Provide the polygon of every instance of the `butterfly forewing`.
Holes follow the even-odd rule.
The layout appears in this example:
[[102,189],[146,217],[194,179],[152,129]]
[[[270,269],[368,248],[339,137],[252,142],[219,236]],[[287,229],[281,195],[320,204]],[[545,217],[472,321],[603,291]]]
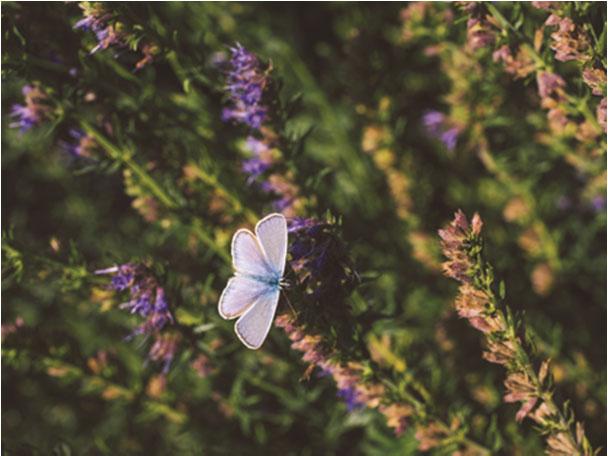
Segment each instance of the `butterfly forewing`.
[[241,229],[236,232],[232,241],[232,252],[233,266],[237,273],[245,275],[262,277],[267,276],[273,273],[269,266],[260,244],[252,232],[245,229]]
[[269,291],[269,286],[257,280],[245,276],[238,275],[229,280],[220,298],[218,308],[220,315],[225,319],[232,319],[242,315],[259,297]]
[[267,336],[273,321],[279,299],[280,289],[274,288],[260,296],[248,310],[238,319],[235,325],[235,331],[240,340],[249,348],[254,349],[260,348]]
[[287,225],[285,217],[280,214],[271,214],[263,219],[257,224],[255,229],[257,237],[263,249],[270,266],[279,276],[282,276],[284,271],[287,251]]

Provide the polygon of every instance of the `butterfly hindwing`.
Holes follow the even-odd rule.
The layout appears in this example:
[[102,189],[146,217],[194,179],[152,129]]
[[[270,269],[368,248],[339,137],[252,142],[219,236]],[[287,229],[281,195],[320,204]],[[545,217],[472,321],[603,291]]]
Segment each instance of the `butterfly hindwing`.
[[238,319],[235,325],[235,332],[244,345],[251,349],[256,349],[260,348],[267,336],[273,321],[278,304],[280,291],[279,288],[274,288],[259,296],[255,303]]
[[219,300],[218,309],[220,316],[225,319],[232,319],[240,316],[252,306],[259,297],[268,291],[269,287],[268,285],[257,280],[245,276],[237,275],[229,280]]
[[258,241],[261,245],[270,266],[279,276],[282,276],[284,271],[287,251],[287,225],[285,217],[280,214],[276,213],[268,216],[258,222],[255,229]]

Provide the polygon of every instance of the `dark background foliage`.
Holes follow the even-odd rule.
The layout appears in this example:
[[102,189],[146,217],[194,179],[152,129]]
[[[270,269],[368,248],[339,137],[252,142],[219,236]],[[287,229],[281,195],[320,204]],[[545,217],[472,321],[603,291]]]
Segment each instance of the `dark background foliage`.
[[[25,324],[3,340],[2,387],[3,448],[9,454],[260,454],[415,454],[413,429],[396,438],[379,414],[370,410],[347,411],[330,379],[317,374],[303,380],[306,367],[281,331],[274,328],[262,351],[249,352],[233,337],[232,324],[218,319],[215,305],[231,269],[211,247],[192,234],[196,225],[225,253],[233,231],[270,212],[269,198],[247,183],[238,166],[247,129],[220,120],[226,101],[223,70],[213,63],[238,41],[271,65],[283,108],[298,97],[284,133],[297,140],[310,130],[300,150],[282,150],[317,218],[329,211],[340,218],[340,236],[363,280],[352,312],[369,347],[380,344],[393,354],[381,362],[397,386],[404,375],[401,365],[430,392],[436,413],[465,422],[473,436],[500,454],[539,454],[543,444],[530,425],[514,423],[515,406],[501,403],[503,372],[480,358],[482,347],[478,336],[450,310],[456,286],[439,274],[436,232],[457,208],[483,216],[489,257],[506,286],[506,302],[526,320],[540,354],[552,358],[558,398],[569,399],[596,446],[605,440],[606,207],[594,208],[592,197],[605,194],[605,139],[596,139],[602,151],[587,174],[572,166],[557,145],[538,139],[548,126],[531,77],[514,80],[492,61],[491,52],[476,54],[482,72],[453,74],[424,50],[435,43],[464,48],[467,21],[455,5],[441,5],[414,40],[402,40],[401,4],[392,3],[114,3],[107,6],[138,40],[157,42],[161,51],[149,66],[134,72],[137,51],[113,48],[89,55],[95,34],[72,28],[82,15],[76,3],[2,3],[2,108],[3,328],[21,317]],[[91,274],[94,270],[135,260],[150,263],[165,285],[178,322],[189,330],[160,393],[150,387],[161,368],[146,360],[145,340],[125,341],[136,320],[118,308],[122,296],[107,291],[107,278]],[[134,207],[134,199],[149,197],[149,188],[126,171],[125,162],[100,150],[93,160],[71,157],[60,146],[83,121],[98,128],[147,172],[179,207],[172,214],[161,207],[150,221]],[[531,275],[544,256],[521,248],[521,237],[530,224],[507,217],[505,208],[523,194],[533,197],[535,215],[548,229],[559,267],[547,292],[534,292]],[[11,106],[22,102],[21,87],[38,82],[48,93],[54,114],[46,123],[23,134],[9,127]],[[364,143],[369,128],[383,128],[382,148],[388,150],[412,203],[408,215],[400,217],[388,177]],[[449,113],[462,127],[454,152],[426,133],[422,118],[430,109]],[[519,184],[516,190],[480,162],[473,125],[480,117],[499,168]],[[530,6],[507,3],[501,9],[507,18],[525,17],[520,30],[541,25],[545,15]],[[579,98],[595,106],[574,63],[555,64]],[[605,4],[598,2],[579,14],[601,37],[605,22]],[[426,233],[430,265],[416,258],[411,232]],[[196,354],[207,356],[213,370],[202,379],[189,365]],[[465,101],[449,97],[455,88],[467,83],[474,87]],[[188,163],[205,170],[212,180],[187,178]],[[449,8],[456,17],[448,26],[432,19]],[[589,198],[589,182],[599,177],[599,190]],[[240,207],[217,195],[226,188]],[[94,363],[102,350],[109,359],[101,368]],[[570,137],[561,146],[573,147]]]

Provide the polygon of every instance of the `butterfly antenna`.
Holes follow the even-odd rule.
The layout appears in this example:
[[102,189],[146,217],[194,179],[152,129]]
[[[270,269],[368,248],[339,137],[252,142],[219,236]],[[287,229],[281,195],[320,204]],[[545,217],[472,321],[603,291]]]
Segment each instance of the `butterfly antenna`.
[[286,293],[284,292],[283,291],[283,295],[285,298],[295,318],[296,317],[297,319],[297,313],[291,303]]

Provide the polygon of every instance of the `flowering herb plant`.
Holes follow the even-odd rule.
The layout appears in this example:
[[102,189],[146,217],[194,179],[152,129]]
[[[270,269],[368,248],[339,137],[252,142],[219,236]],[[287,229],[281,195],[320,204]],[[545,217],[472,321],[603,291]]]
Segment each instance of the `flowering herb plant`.
[[[2,287],[3,444],[8,454],[450,454],[471,455],[512,454],[591,455],[600,453],[606,427],[606,347],[606,11],[602,2],[436,2],[279,5],[244,3],[177,2],[145,4],[124,2],[34,3],[3,3],[3,190]],[[278,303],[271,329],[258,350],[248,350],[217,312],[222,292],[234,271],[232,237],[273,212],[288,224],[285,272],[269,274]],[[271,263],[272,236],[254,265]],[[265,273],[252,278],[265,285]]]

